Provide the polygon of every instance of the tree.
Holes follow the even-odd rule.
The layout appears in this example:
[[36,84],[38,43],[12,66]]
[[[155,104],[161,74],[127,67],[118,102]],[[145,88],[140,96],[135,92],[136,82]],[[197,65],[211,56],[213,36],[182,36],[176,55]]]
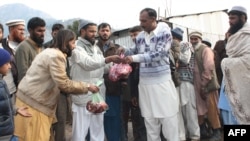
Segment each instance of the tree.
[[75,32],[76,35],[79,36],[78,28],[79,24],[79,20],[77,20],[73,22],[72,25],[68,25],[67,28],[68,29],[73,30],[71,31]]

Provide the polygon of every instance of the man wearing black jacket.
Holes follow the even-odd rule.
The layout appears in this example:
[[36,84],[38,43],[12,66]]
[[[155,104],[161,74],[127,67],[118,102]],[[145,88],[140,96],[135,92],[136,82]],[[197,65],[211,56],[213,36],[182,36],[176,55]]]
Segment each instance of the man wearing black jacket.
[[9,31],[9,35],[5,38],[2,41],[2,47],[0,45],[0,48],[4,48],[6,50],[10,53],[11,57],[11,63],[10,61],[11,67],[11,71],[9,71],[7,75],[4,78],[5,82],[6,80],[7,86],[8,88],[12,97],[14,103],[15,95],[18,83],[17,81],[18,77],[17,69],[15,59],[14,57],[16,49],[19,43],[23,41],[25,38],[25,21],[20,19],[16,19],[18,20],[11,20],[5,23],[8,27]]

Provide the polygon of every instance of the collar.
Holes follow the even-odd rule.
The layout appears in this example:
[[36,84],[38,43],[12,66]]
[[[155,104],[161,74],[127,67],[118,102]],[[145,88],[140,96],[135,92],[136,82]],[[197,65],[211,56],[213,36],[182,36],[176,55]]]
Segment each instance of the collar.
[[111,40],[109,40],[104,43],[99,39],[97,43],[97,45],[103,53],[107,51],[107,50],[111,50],[115,47],[114,42],[113,44]]
[[[88,46],[93,46],[89,41],[81,37],[78,37],[78,40],[82,42]],[[97,41],[95,41],[95,44],[93,45],[95,45]]]
[[68,57],[66,53],[64,53],[58,48],[46,48],[49,49],[54,49],[62,53],[65,58],[67,58]]
[[98,43],[97,44],[99,47],[110,46],[111,42],[110,40],[109,40],[104,43],[99,39],[98,38]]
[[167,24],[162,22],[161,22],[157,23],[157,24],[156,28],[149,33],[145,31],[144,32],[145,35],[151,37],[157,35],[157,33],[160,33],[158,32],[165,28],[169,28]]
[[9,38],[9,36],[8,36],[5,41],[5,42],[7,46],[8,47],[13,50],[11,51],[14,52],[15,52],[19,43],[14,41],[10,41]]
[[29,37],[28,36],[27,40],[31,45],[33,49],[35,49],[37,53],[40,53],[42,49],[42,47],[38,47],[40,46],[35,42]]

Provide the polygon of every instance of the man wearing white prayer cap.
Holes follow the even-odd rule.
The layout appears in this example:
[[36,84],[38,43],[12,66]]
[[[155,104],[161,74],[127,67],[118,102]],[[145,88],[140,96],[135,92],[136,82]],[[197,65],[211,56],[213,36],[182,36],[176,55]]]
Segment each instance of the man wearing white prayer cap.
[[229,11],[228,13],[229,17],[229,21],[230,27],[228,32],[231,34],[234,34],[235,33],[243,27],[247,20],[247,11],[245,7],[241,6],[233,6]]
[[227,118],[235,117],[238,124],[250,124],[250,108],[249,110],[250,105],[249,100],[250,102],[250,94],[249,96],[250,89],[249,85],[250,81],[250,75],[249,71],[250,65],[250,25],[247,21],[247,9],[242,6],[234,6],[228,13],[230,26],[229,31],[229,36],[226,47],[226,53],[228,57],[223,59],[221,63],[221,67],[224,75],[225,91],[230,106],[232,111],[229,111],[227,114],[221,115]]
[[230,13],[234,11],[238,11],[243,13],[246,14],[247,14],[247,9],[245,7],[239,6],[233,6],[229,12]]
[[18,76],[16,64],[15,58],[15,54],[18,44],[24,40],[25,38],[25,21],[21,19],[17,19],[8,21],[5,23],[8,27],[9,33],[7,37],[2,40],[2,46],[0,46],[1,49],[1,47],[3,48],[9,52],[11,56],[11,69],[3,79],[6,81],[7,85],[8,88],[12,97],[13,102],[14,102],[16,90],[17,90],[17,83]]
[[6,22],[6,25],[10,27],[12,26],[19,25],[25,25],[25,21],[21,19],[17,19],[13,20],[10,20]]
[[12,41],[15,42],[10,44],[14,44],[10,46],[13,50],[17,50],[16,49],[17,44],[18,44],[25,39],[25,21],[21,19],[17,19],[13,20],[10,20],[5,23],[8,27],[9,30],[8,41]]

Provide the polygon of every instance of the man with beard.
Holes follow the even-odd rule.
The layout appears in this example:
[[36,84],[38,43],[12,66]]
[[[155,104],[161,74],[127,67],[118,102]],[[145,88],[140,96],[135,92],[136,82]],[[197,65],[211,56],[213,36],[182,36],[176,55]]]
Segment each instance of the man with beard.
[[[106,102],[109,106],[109,110],[105,112],[104,117],[104,128],[106,137],[108,141],[116,141],[123,140],[121,136],[124,136],[124,128],[122,128],[122,106],[121,108],[122,104],[121,98],[122,90],[121,82],[119,81],[115,82],[111,81],[108,77],[108,74],[104,74],[104,78],[106,89]],[[111,35],[111,28],[110,24],[106,23],[102,23],[98,25],[98,33],[99,37],[97,45],[98,45],[100,49],[103,53],[105,57],[110,56],[116,54],[116,51],[119,47],[119,45],[113,43],[109,40]]]
[[[81,81],[85,81],[89,83],[95,84],[100,81],[104,82],[103,75],[105,71],[105,65],[111,62],[119,63],[121,59],[118,55],[109,56],[104,58],[103,54],[99,47],[96,44],[95,40],[95,36],[97,32],[97,26],[95,23],[85,20],[81,20],[79,25],[78,30],[80,34],[76,43],[76,49],[74,49],[72,53],[72,57],[70,57],[71,70],[70,75],[72,80]],[[72,95],[72,108],[73,114],[72,137],[72,141],[80,141],[84,140],[87,135],[89,130],[90,136],[90,141],[103,141],[105,137],[104,132],[103,117],[104,119],[104,110],[97,113],[93,113],[87,110],[87,103],[92,100],[92,92],[90,92],[86,95]],[[105,89],[106,89],[103,83],[100,87],[100,94],[105,100]]]
[[26,72],[30,66],[36,55],[41,52],[42,48],[42,45],[44,41],[44,36],[46,28],[46,24],[44,20],[38,17],[32,17],[28,22],[27,28],[29,33],[29,37],[20,43],[17,48],[15,56],[18,73],[18,83],[19,83],[26,73]]
[[[212,135],[209,139],[209,141],[220,141],[221,136],[220,131],[221,126],[219,116],[219,110],[217,106],[218,104],[218,92],[219,86],[217,78],[215,71],[214,54],[211,48],[202,43],[202,35],[199,31],[194,31],[189,34],[190,41],[194,50],[194,65],[193,72],[194,84],[196,100],[196,104],[198,116],[198,120],[200,127],[200,132],[201,138],[207,137],[206,134],[206,122],[205,118],[207,117],[208,120],[213,130],[213,134]],[[211,84],[217,88],[210,89],[208,88],[212,85]]]
[[250,81],[250,70],[249,72],[250,64],[250,26],[247,22],[247,11],[245,7],[239,6],[235,6],[228,12],[230,28],[228,32],[230,35],[227,41],[226,48],[226,53],[228,57],[223,59],[221,63],[221,67],[223,72],[225,87],[225,91],[226,93],[232,108],[232,111],[236,117],[237,123],[242,124],[250,124],[250,111],[249,109],[250,105],[249,100],[250,102],[250,94],[249,96],[250,89],[249,85]]
[[[22,42],[25,38],[25,21],[20,19],[16,19],[18,20],[13,20],[6,22],[7,27],[8,25],[9,30],[9,34],[6,39],[5,37],[2,41],[2,47],[6,50],[11,54],[11,72],[10,70],[4,78],[3,78],[6,82],[12,98],[14,104],[15,95],[17,86],[17,82],[18,78],[17,68],[14,56],[15,56],[16,49],[19,43]],[[1,49],[1,45],[0,47]]]
[[60,92],[61,91],[67,93],[76,94],[87,94],[89,90],[93,93],[97,93],[100,89],[98,87],[92,84],[81,81],[76,81],[70,80],[66,73],[66,57],[70,57],[75,46],[75,41],[76,37],[73,31],[67,30],[60,30],[57,35],[55,40],[55,44],[52,48],[48,48],[36,56],[32,64],[29,68],[26,74],[23,78],[19,84],[17,93],[16,106],[27,106],[32,117],[28,118],[21,116],[17,115],[15,118],[15,131],[14,135],[18,136],[20,141],[48,141],[50,136],[50,128],[52,124]]

